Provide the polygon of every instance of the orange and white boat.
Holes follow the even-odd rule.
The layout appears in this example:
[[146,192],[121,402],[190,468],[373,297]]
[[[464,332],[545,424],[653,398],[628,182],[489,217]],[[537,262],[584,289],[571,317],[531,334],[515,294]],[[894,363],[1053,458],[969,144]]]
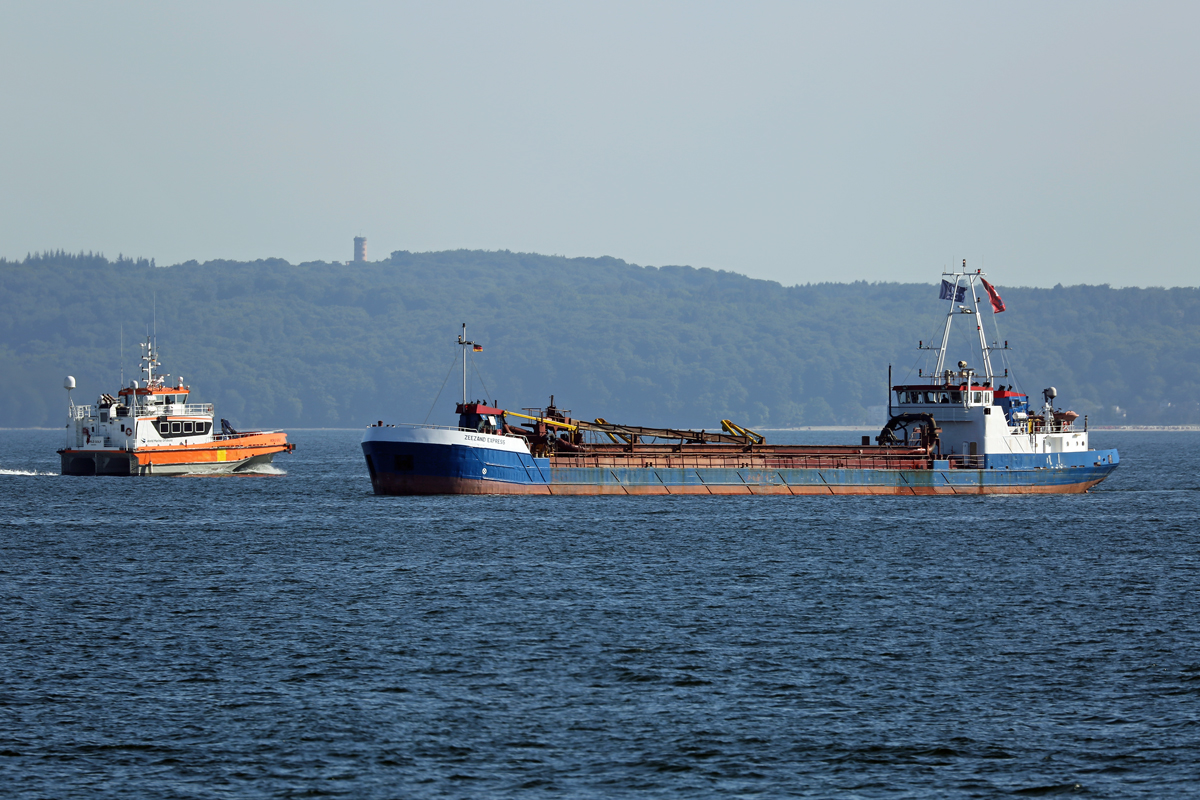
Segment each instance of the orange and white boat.
[[[171,386],[170,375],[156,375],[157,351],[151,339],[141,344],[143,381],[132,381],[115,396],[102,394],[95,405],[79,406],[69,400],[67,446],[60,450],[62,475],[162,475],[241,473],[271,462],[275,454],[295,450],[282,430],[238,432],[223,418],[220,432],[214,428],[214,405],[190,403],[190,389],[179,376]],[[69,375],[63,383],[69,394],[75,387],[75,379]]]

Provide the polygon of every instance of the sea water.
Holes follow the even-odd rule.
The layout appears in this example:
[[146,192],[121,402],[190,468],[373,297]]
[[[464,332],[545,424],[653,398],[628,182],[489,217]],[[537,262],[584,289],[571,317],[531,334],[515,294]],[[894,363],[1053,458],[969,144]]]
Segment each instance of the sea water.
[[[4,431],[0,433],[0,794],[14,798],[407,797],[996,797],[1082,792],[1098,798],[1196,795],[1200,753],[1200,432],[1092,432],[1093,446],[1120,448],[1122,464],[1090,495],[1018,497],[377,497],[372,495],[356,431],[295,431],[296,453],[279,457],[273,474],[238,477],[83,478],[57,476],[60,431]],[[859,432],[774,435],[773,439],[858,442]]]

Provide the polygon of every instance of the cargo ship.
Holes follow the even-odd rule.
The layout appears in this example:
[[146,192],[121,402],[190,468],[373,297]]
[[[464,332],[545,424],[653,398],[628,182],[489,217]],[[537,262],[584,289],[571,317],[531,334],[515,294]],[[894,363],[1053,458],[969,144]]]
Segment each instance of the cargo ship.
[[[950,301],[940,346],[917,344],[920,349],[937,350],[936,368],[928,376],[919,370],[920,382],[890,385],[887,422],[876,437],[863,436],[860,445],[797,445],[768,443],[763,435],[724,419],[719,430],[688,430],[611,424],[602,418],[578,419],[550,403],[544,407],[513,412],[482,401],[467,402],[466,358],[482,346],[467,339],[465,323],[456,343],[463,349],[463,395],[456,427],[377,422],[367,427],[361,444],[374,492],[381,495],[469,494],[630,495],[916,495],[1084,493],[1105,479],[1120,463],[1117,450],[1090,448],[1086,417],[1055,407],[1056,389],[1044,389],[1039,408],[1025,394],[1002,382],[1009,374],[993,372],[991,353],[1009,348],[985,341],[978,293],[988,294],[994,314],[1005,307],[982,271],[961,270],[943,273],[941,297]],[[979,367],[961,361],[951,369],[945,363],[952,323],[961,318],[977,330]]]
[[69,398],[77,383],[70,375],[63,381],[68,393],[68,443],[59,452],[62,475],[115,475],[126,476],[243,473],[270,463],[276,454],[295,450],[283,431],[237,431],[223,418],[218,431],[214,425],[214,405],[190,402],[190,389],[179,376],[172,384],[168,375],[157,374],[158,354],[152,338],[142,343],[141,369],[145,379],[132,381],[114,396],[102,393],[94,405],[77,405]]

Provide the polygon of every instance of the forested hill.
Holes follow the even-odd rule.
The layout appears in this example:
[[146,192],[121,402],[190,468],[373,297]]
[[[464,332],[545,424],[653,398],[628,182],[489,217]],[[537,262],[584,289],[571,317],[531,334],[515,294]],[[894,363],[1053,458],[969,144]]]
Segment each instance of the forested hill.
[[[195,400],[216,402],[218,414],[241,426],[360,426],[376,419],[414,421],[451,422],[461,383],[454,342],[462,321],[485,350],[472,358],[491,396],[510,409],[545,404],[550,394],[577,415],[635,424],[717,427],[723,417],[754,427],[880,423],[889,362],[898,381],[932,365],[915,345],[939,338],[946,308],[934,285],[834,283],[787,287],[726,272],[684,267],[638,267],[613,258],[577,259],[505,252],[456,251],[428,253],[395,252],[385,261],[362,264],[213,261],[157,267],[151,262],[57,253],[0,263],[0,427],[63,425],[66,398],[61,379],[69,373],[78,378],[77,403],[117,389],[123,327],[125,380],[137,377],[137,342],[151,326],[155,306],[162,367],[192,385]],[[1182,424],[1200,422],[1200,289],[1114,289],[1104,286],[1011,288],[999,270],[991,274],[1009,309],[984,319],[988,338],[1010,341],[1007,364],[1019,385],[1032,394],[1055,384],[1063,405],[1090,416],[1092,423]],[[952,359],[978,360],[966,347],[971,326],[961,326]],[[472,397],[486,394],[472,366]]]

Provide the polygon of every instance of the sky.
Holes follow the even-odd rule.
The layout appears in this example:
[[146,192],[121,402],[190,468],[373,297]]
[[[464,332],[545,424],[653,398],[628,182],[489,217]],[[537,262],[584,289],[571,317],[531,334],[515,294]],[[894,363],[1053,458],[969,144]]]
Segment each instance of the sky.
[[1002,285],[1200,286],[1200,4],[1180,2],[846,3],[239,2],[0,3],[0,257],[59,248],[156,259],[159,265],[213,259],[349,260],[354,235],[366,235],[372,261],[398,250],[484,249],[621,258],[637,264],[706,266],[791,284],[849,280],[931,282],[964,259]]

